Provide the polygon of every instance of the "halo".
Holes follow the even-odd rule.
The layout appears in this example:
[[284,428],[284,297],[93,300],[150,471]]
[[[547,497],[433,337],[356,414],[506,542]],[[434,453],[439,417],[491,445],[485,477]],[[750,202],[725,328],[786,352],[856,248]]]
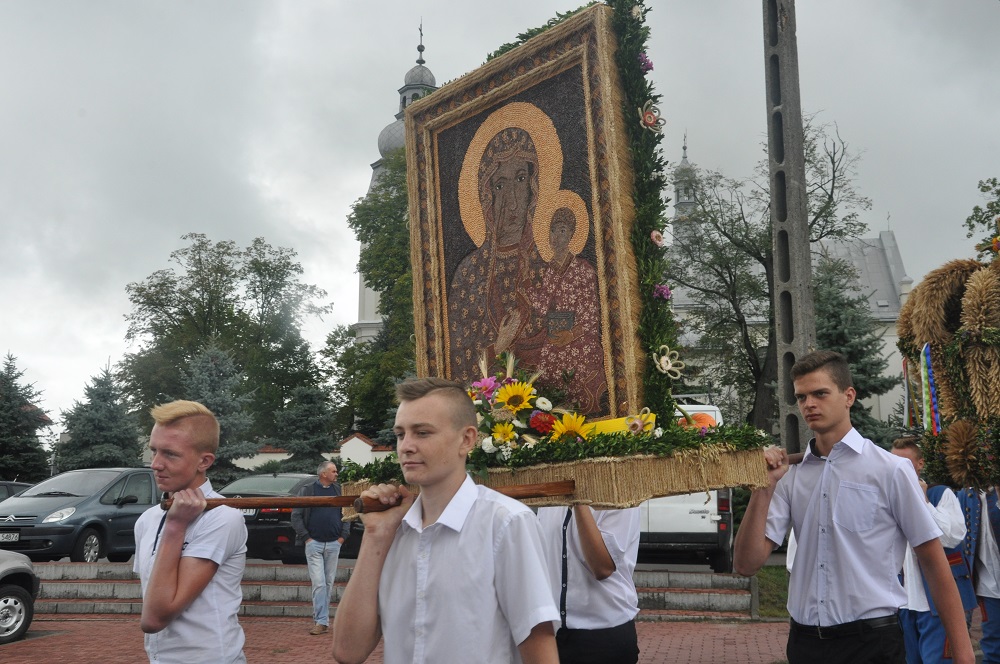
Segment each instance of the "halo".
[[553,253],[550,242],[550,231],[552,218],[557,210],[564,207],[569,208],[575,217],[575,224],[574,233],[568,247],[570,253],[577,255],[582,251],[589,234],[590,218],[584,201],[580,195],[573,191],[562,189],[543,196],[540,193],[533,223],[533,230],[536,246],[542,259],[546,262],[552,261]]
[[[538,175],[538,206],[559,189],[562,174],[563,156],[557,133],[551,118],[532,103],[521,102],[511,102],[491,113],[484,121],[471,140],[464,156],[458,184],[459,210],[462,224],[477,248],[482,245],[486,237],[485,221],[479,195],[478,171],[480,162],[490,141],[502,130],[510,128],[520,128],[528,133],[534,144],[539,162]],[[537,244],[538,233],[537,227],[532,218],[532,224]],[[538,218],[538,207],[534,218]],[[546,247],[548,229],[546,225]]]

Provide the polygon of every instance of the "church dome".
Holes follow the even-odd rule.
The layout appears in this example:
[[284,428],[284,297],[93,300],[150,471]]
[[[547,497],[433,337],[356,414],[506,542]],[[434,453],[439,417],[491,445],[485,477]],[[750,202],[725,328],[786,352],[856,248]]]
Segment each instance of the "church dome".
[[405,147],[405,133],[404,120],[398,119],[385,127],[379,135],[378,140],[378,148],[380,155],[384,158],[389,154],[394,151]]
[[406,73],[404,80],[404,86],[417,85],[434,87],[436,84],[436,79],[430,70],[422,64],[417,64]]

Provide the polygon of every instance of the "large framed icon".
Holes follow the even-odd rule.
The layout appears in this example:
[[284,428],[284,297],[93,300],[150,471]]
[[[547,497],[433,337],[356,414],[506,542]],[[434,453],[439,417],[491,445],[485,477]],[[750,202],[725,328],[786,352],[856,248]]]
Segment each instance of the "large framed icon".
[[646,361],[636,333],[640,314],[636,270],[630,235],[633,217],[631,155],[623,124],[626,120],[615,57],[616,45],[608,6],[595,5],[407,107],[405,115],[418,375],[442,376],[470,382],[481,377],[480,361],[511,351],[522,367],[540,372],[539,382],[565,391],[568,406],[593,416],[620,416],[642,408],[642,377]]

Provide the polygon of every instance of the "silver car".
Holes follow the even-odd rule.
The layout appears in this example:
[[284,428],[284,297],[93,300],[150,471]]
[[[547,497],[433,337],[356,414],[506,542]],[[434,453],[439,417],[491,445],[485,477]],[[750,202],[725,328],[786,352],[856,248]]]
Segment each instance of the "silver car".
[[32,562],[27,556],[14,552],[0,550],[0,645],[15,641],[23,637],[31,624],[34,614],[34,602],[39,593],[40,581],[34,570]]

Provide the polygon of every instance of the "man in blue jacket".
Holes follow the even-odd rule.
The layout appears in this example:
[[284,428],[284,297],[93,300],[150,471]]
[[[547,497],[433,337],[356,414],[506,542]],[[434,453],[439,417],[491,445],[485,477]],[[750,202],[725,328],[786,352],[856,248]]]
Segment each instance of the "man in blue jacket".
[[[954,492],[945,485],[928,486],[920,476],[925,463],[917,436],[894,440],[892,454],[910,459],[926,497],[929,512],[942,532],[941,541],[965,611],[969,611],[977,605],[972,579],[972,570],[974,566],[977,525],[979,520],[979,501],[977,493],[972,488]],[[898,614],[903,632],[908,664],[926,664],[951,658],[950,649],[941,620],[911,547],[908,544],[903,569],[903,581],[908,599]]]
[[[312,588],[314,626],[310,631],[310,635],[320,635],[328,632],[330,600],[338,566],[339,554],[347,532],[342,521],[342,507],[313,507],[309,508],[294,508],[290,521],[296,532],[296,545],[304,543],[308,569]],[[334,462],[324,461],[317,468],[318,481],[301,488],[299,496],[341,496],[341,486],[337,483],[338,471]]]

